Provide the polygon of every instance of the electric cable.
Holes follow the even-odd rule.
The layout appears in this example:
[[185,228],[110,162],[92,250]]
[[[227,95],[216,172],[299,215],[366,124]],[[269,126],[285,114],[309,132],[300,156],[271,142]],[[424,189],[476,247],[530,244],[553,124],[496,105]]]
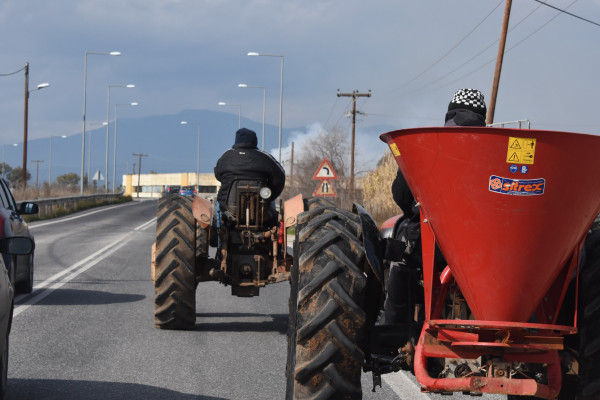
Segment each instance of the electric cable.
[[445,53],[428,67],[424,70],[419,73],[419,74],[403,84],[401,86],[386,93],[385,94],[401,89],[413,82],[420,77],[430,70],[436,65],[440,62],[462,43],[482,24],[483,24],[500,5],[504,3],[504,0],[501,0],[476,26],[453,46]]
[[9,76],[14,75],[24,70],[26,68],[24,67],[22,68],[17,71],[11,73],[1,74],[0,72],[0,76]]
[[557,7],[551,5],[546,2],[544,2],[540,0],[533,0],[535,1],[542,4],[552,8],[561,12],[589,23],[593,24],[597,26],[600,26],[600,24],[571,13]]

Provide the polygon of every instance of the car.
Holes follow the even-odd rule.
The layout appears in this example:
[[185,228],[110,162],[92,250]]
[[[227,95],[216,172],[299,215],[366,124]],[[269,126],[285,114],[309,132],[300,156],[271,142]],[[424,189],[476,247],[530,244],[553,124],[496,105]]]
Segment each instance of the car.
[[[39,210],[38,204],[30,202],[24,202],[17,205],[10,190],[8,182],[4,179],[0,177],[0,238],[6,238],[15,236],[24,237],[29,237],[34,242],[34,238],[28,227],[28,225],[21,215],[37,214]],[[34,270],[34,254],[16,255],[2,252],[1,254],[13,287],[17,293],[29,293],[33,290]]]
[[[0,257],[0,399],[4,399],[7,383],[9,340],[14,304],[14,290],[3,257]],[[33,253],[34,243],[32,239],[28,237],[14,237],[0,238],[0,252],[15,257],[27,256]]]
[[167,185],[166,193],[169,194],[175,194],[179,193],[181,186],[179,185],[169,185],[168,187]]
[[182,186],[179,192],[180,195],[185,196],[193,196],[196,194],[196,190],[194,186]]

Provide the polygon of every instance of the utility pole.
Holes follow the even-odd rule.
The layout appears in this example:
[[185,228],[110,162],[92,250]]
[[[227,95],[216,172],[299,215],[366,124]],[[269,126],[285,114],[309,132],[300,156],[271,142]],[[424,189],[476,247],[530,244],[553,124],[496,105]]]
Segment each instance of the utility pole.
[[512,0],[506,0],[505,11],[499,45],[492,89],[486,118],[486,124],[492,124],[494,119],[496,101],[498,89],[502,66],[507,33],[512,2]]
[[26,187],[27,161],[28,128],[28,110],[29,88],[29,64],[27,61],[24,68],[25,74],[24,109],[24,137],[23,152],[22,175],[22,181],[23,189],[27,188]]
[[36,176],[35,180],[36,184],[36,189],[38,189],[38,177],[39,167],[39,163],[43,162],[43,160],[33,160],[31,161],[36,163]]
[[290,189],[292,188],[293,180],[293,176],[294,158],[294,142],[291,142],[291,152],[290,171]]
[[136,193],[137,191],[137,196],[135,197],[139,198],[139,193],[141,190],[140,184],[141,168],[141,159],[142,157],[146,157],[148,156],[147,154],[137,153],[133,153],[133,156],[137,156],[138,158],[138,183]]
[[360,93],[355,90],[351,93],[340,93],[338,88],[337,97],[352,97],[353,104],[352,113],[352,124],[351,147],[351,167],[350,188],[350,192],[354,200],[354,164],[355,142],[355,135],[356,113],[356,97],[371,97],[371,90],[368,91],[368,93]]

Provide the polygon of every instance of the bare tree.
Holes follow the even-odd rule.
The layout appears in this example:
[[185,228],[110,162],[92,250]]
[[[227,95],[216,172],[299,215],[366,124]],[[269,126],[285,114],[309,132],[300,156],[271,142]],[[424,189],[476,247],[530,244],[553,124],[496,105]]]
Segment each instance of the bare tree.
[[350,149],[347,134],[338,127],[334,127],[329,131],[322,131],[315,137],[307,141],[304,146],[298,148],[294,157],[294,175],[292,180],[288,178],[283,195],[286,199],[301,193],[304,197],[311,197],[320,182],[312,179],[317,169],[325,157],[328,159],[338,178],[330,183],[337,194],[337,198],[331,198],[338,207],[349,209],[353,201],[362,201],[362,195],[360,190],[356,190],[354,197],[350,193],[349,188],[348,165]]

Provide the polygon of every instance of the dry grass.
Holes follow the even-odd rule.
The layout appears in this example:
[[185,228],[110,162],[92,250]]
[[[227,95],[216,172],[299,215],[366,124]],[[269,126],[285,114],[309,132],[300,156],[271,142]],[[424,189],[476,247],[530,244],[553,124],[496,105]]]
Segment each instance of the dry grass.
[[393,200],[391,192],[392,183],[397,173],[398,166],[391,152],[388,152],[378,163],[376,169],[368,173],[363,182],[363,195],[365,207],[378,224],[380,224],[390,217],[403,213]]

